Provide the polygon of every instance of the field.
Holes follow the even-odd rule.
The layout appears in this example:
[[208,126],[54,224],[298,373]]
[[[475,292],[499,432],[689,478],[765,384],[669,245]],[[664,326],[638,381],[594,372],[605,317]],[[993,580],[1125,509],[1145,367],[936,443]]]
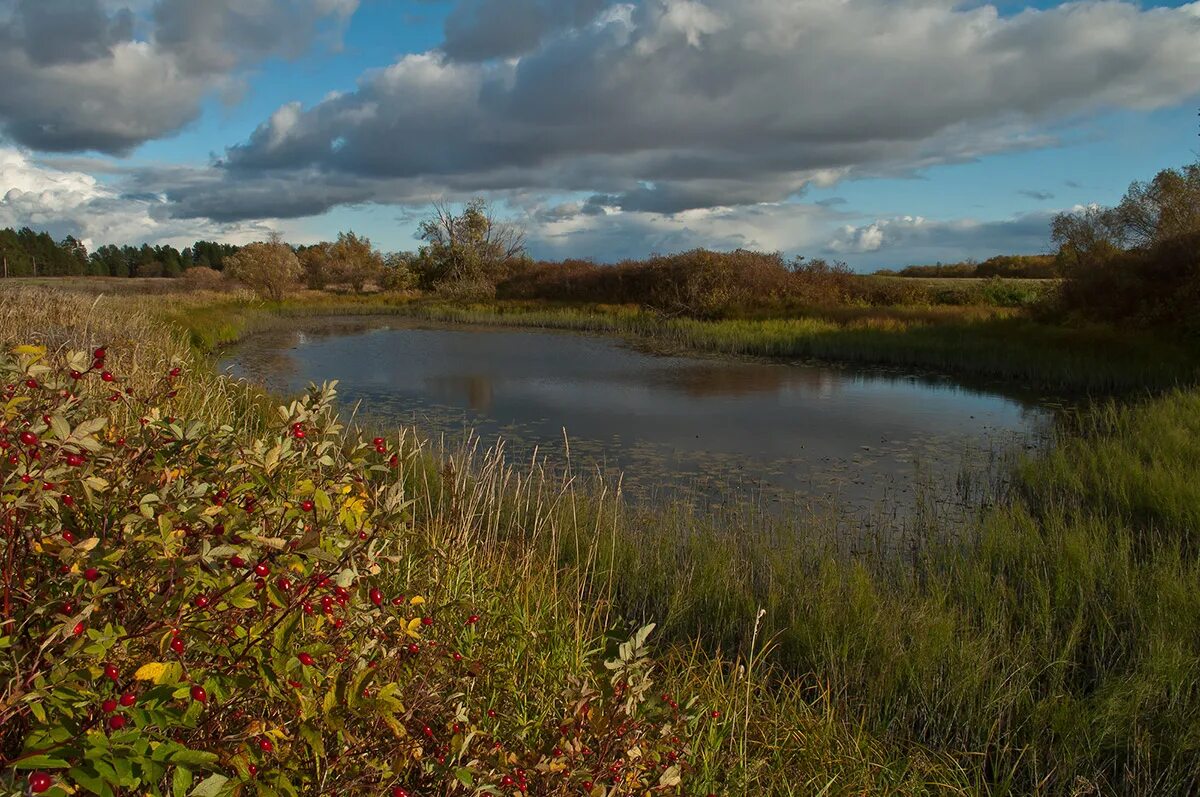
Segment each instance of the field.
[[[1200,526],[1200,396],[1190,349],[1098,327],[1060,328],[992,307],[844,308],[785,319],[674,320],[627,307],[502,303],[467,307],[398,298],[306,295],[273,306],[223,294],[91,297],[84,282],[67,294],[25,289],[0,292],[0,341],[5,351],[37,343],[60,375],[63,352],[105,346],[115,380],[162,408],[107,401],[111,388],[89,371],[81,413],[107,416],[113,438],[149,456],[146,472],[129,470],[103,449],[84,467],[111,486],[67,511],[57,498],[88,475],[64,473],[47,492],[21,486],[22,466],[3,470],[5,495],[20,496],[21,528],[43,553],[24,553],[30,592],[51,603],[73,595],[74,611],[41,614],[3,639],[0,673],[3,760],[86,779],[110,778],[94,766],[98,745],[118,747],[131,768],[112,774],[113,789],[148,788],[154,776],[249,793],[307,793],[327,777],[344,792],[591,794],[662,792],[690,794],[1191,794],[1200,775],[1200,570],[1195,533]],[[1082,391],[1144,389],[1134,400],[1101,403],[1065,429],[1055,450],[1021,463],[1001,501],[977,508],[962,526],[917,528],[921,545],[908,555],[840,555],[817,517],[714,519],[671,507],[639,511],[622,505],[604,485],[517,474],[488,455],[432,456],[401,431],[379,444],[338,426],[317,398],[279,414],[276,400],[212,374],[211,348],[299,314],[399,312],[458,320],[588,329],[637,337],[651,344],[725,352],[893,363]],[[302,536],[306,510],[332,523],[326,543],[355,547],[352,521],[369,524],[370,552],[354,568],[385,595],[420,595],[428,611],[408,603],[382,620],[356,585],[342,636],[324,621],[303,625],[290,653],[252,655],[256,673],[301,684],[294,691],[242,680],[221,638],[227,626],[191,617],[196,595],[239,589],[223,569],[208,572],[194,534],[179,537],[186,589],[158,598],[114,577],[129,594],[122,607],[84,577],[50,575],[59,561],[93,563],[106,573],[135,561],[150,574],[171,571],[159,534],[125,511],[153,491],[174,524],[254,529],[254,517],[232,504],[252,494],[258,515]],[[138,600],[187,616],[184,668],[205,670],[212,708],[187,708],[187,678],[167,670],[153,705],[126,712],[143,733],[181,748],[157,762],[132,731],[98,730],[104,688],[92,685],[107,661],[126,673],[166,655],[170,634],[102,634],[89,645],[67,643],[74,622],[145,623]],[[316,708],[341,682],[335,652],[366,669],[374,645],[399,647],[374,682],[394,684],[401,706],[357,705],[345,716]],[[105,531],[93,555],[46,542],[85,520],[91,528],[131,528],[123,548]],[[258,603],[268,620],[234,613],[234,636],[299,612],[299,604],[272,591]],[[391,629],[425,613],[436,621],[422,637],[368,641],[371,623]],[[298,457],[297,422],[330,459],[315,469]],[[304,509],[299,500],[345,489],[365,503]],[[475,665],[466,672],[425,654],[430,641],[464,653]],[[23,418],[49,439],[55,432],[21,404],[9,405],[10,436]],[[60,629],[53,668],[30,651]],[[615,645],[654,622],[644,650]],[[195,422],[195,448],[163,443]],[[219,485],[230,491],[229,508],[205,514]],[[238,550],[252,564],[265,544],[249,535]],[[182,369],[170,400],[159,388],[169,368]],[[6,369],[29,368],[29,352],[8,355]],[[79,729],[65,738],[45,735],[57,721]],[[313,653],[322,667],[297,665],[296,649]],[[17,393],[52,402],[11,375]],[[653,680],[633,701],[625,692],[646,676]],[[244,472],[231,483],[221,474],[237,460]],[[309,570],[320,559],[278,559]]]

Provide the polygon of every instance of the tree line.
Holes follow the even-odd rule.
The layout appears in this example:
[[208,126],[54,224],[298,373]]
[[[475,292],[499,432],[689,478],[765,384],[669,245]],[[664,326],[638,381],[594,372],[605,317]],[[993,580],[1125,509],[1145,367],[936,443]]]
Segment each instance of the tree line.
[[166,277],[178,277],[192,267],[203,267],[222,271],[225,259],[236,253],[240,247],[211,241],[198,241],[181,251],[170,245],[115,246],[111,244],[101,246],[90,253],[81,241],[69,234],[57,243],[49,233],[25,227],[18,230],[10,228],[0,230],[0,275],[10,277],[45,276]]

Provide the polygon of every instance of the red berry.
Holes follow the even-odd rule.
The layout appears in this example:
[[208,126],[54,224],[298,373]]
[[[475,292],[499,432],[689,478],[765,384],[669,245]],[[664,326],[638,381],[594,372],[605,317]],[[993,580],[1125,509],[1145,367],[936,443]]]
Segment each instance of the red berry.
[[385,444],[385,439],[381,437],[375,437],[372,442],[374,446],[380,446]]
[[315,508],[314,502],[310,500],[306,500],[301,503],[301,507],[302,511],[307,512],[313,512]]
[[85,462],[84,458],[78,454],[71,453],[65,457],[67,464],[73,467],[79,467]]
[[230,558],[229,562],[232,567],[239,568],[245,566],[245,560],[238,555],[234,555],[234,556]]
[[204,688],[199,685],[193,685],[190,691],[190,695],[194,702],[206,703],[207,699],[207,694]]
[[715,710],[713,710],[710,715],[713,719],[717,719],[721,716],[719,711]]
[[392,789],[391,792],[392,797],[409,797],[409,793],[403,788],[398,786]]
[[108,371],[104,371],[101,375],[101,379],[105,382],[113,382],[115,379],[114,375]]
[[433,732],[431,728],[427,726],[423,726],[422,733],[428,738],[433,736]]
[[89,567],[84,572],[84,578],[90,582],[94,582],[98,579],[100,574],[97,568],[93,567]]
[[515,781],[511,776],[506,775],[501,778],[500,783],[502,787],[510,787],[514,785]]
[[481,618],[477,615],[470,615],[466,621],[468,625],[473,625],[478,623]]
[[104,713],[112,713],[116,711],[118,705],[117,701],[110,698],[103,701],[101,708]]
[[264,563],[260,563],[255,566],[254,571],[257,576],[262,577],[266,577],[270,572],[269,566]]
[[297,657],[301,664],[305,666],[312,666],[314,663],[314,659],[310,654],[306,652],[301,652]]
[[74,627],[72,632],[74,636],[79,636],[83,634],[85,627],[83,623],[79,621]]
[[174,377],[178,377],[181,373],[181,369],[178,367],[174,367],[169,371],[169,376]]
[[376,588],[372,588],[369,592],[369,597],[372,603],[376,606],[381,606],[383,600],[383,596],[380,590]]
[[121,706],[127,708],[132,706],[136,703],[137,697],[132,693],[127,692],[122,694],[119,701]]
[[248,764],[247,767],[248,774],[253,778],[257,775],[258,769],[255,764]]
[[76,537],[73,532],[67,530],[62,533],[63,539],[69,544],[73,545],[76,541]]
[[28,776],[28,780],[30,791],[34,793],[42,793],[48,790],[52,784],[52,780],[50,776],[41,772],[33,772]]
[[264,752],[271,752],[273,749],[273,743],[268,739],[264,738],[260,739],[258,744],[260,749]]
[[210,601],[208,597],[204,595],[198,595],[194,600],[194,604],[197,608],[202,609],[206,608],[210,605]]
[[108,723],[109,728],[113,730],[120,730],[125,726],[127,721],[125,717],[121,715],[115,715],[109,718]]
[[104,667],[104,675],[111,680],[115,681],[119,679],[120,675],[118,670],[113,664],[109,664]]
[[92,357],[96,360],[104,360],[106,357],[106,349],[102,347],[95,349]]
[[434,622],[433,618],[429,616],[426,616],[421,618],[422,625],[427,626],[432,626]]
[[415,643],[412,643],[408,645],[407,649],[409,653],[414,655],[418,654],[420,649],[419,645]]
[[19,438],[21,443],[26,446],[35,446],[38,442],[38,436],[32,432],[27,431],[20,433]]
[[176,637],[170,641],[170,647],[174,652],[178,654],[182,654],[184,649],[184,643],[180,638]]

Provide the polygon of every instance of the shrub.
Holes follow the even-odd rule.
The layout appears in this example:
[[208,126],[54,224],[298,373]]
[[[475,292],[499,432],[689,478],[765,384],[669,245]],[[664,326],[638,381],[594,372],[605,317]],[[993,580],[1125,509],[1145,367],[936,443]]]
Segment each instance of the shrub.
[[412,504],[396,471],[406,455],[380,438],[367,442],[344,431],[332,409],[334,390],[328,385],[279,410],[276,422],[260,436],[175,415],[172,404],[189,377],[180,363],[165,367],[154,388],[134,392],[110,368],[106,350],[48,358],[43,347],[22,346],[0,361],[6,416],[0,428],[4,509],[0,556],[4,568],[0,662],[0,790],[44,792],[59,797],[75,792],[228,795],[503,793],[607,795],[680,792],[696,719],[688,707],[653,695],[646,627],[614,651],[602,668],[595,657],[545,711],[545,725],[504,713],[524,685],[503,653],[530,631],[518,618],[487,609],[504,605],[502,595],[476,587],[470,604],[450,587],[453,561],[424,548],[412,529]]
[[301,278],[302,270],[298,258],[289,246],[283,242],[277,234],[272,234],[268,242],[253,243],[243,248],[237,253],[225,259],[224,273],[248,286],[263,298],[275,301],[281,300],[285,292]]
[[220,290],[227,287],[223,274],[211,268],[200,266],[194,266],[184,272],[182,278],[188,288],[194,290]]

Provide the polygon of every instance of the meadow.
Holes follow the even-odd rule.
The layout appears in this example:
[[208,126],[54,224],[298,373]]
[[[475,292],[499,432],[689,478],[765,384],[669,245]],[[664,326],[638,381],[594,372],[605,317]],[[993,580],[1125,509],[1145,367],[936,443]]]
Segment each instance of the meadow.
[[[32,772],[97,793],[308,793],[322,783],[349,794],[994,794],[1191,794],[1200,776],[1200,572],[1195,535],[1200,523],[1200,401],[1190,349],[1099,326],[1055,327],[1004,307],[845,307],[796,318],[674,318],[636,308],[502,302],[469,306],[377,296],[306,295],[274,305],[220,293],[93,297],[82,284],[73,293],[21,288],[0,293],[0,339],[11,375],[45,362],[55,375],[81,371],[79,412],[109,419],[102,450],[43,490],[21,481],[36,466],[22,458],[2,471],[10,515],[4,554],[28,567],[14,601],[75,602],[70,611],[40,612],[2,638],[0,710],[5,787],[18,794]],[[488,452],[429,452],[404,430],[376,440],[338,421],[320,392],[294,405],[214,374],[212,348],[300,314],[398,312],[452,320],[562,327],[626,335],[657,345],[740,353],[882,362],[1083,391],[1137,391],[1130,399],[1102,401],[1063,430],[1055,448],[1020,462],[1003,492],[953,527],[918,514],[910,550],[844,553],[818,517],[701,516],[683,507],[630,508],[606,484],[518,471]],[[301,598],[210,565],[237,555],[252,566],[274,538],[304,537],[323,526],[325,550],[354,551],[354,592],[323,621],[304,620]],[[221,635],[256,634],[294,614],[302,619],[293,650],[250,656],[259,679],[246,679]],[[105,718],[106,664],[116,666],[121,689],[146,662],[175,661],[117,727]],[[5,441],[27,427],[59,442],[43,408],[56,399],[10,375]],[[338,656],[365,670],[375,656],[399,706],[375,700],[329,715],[346,686]],[[169,624],[147,636],[102,629],[71,644],[71,627],[105,617],[116,630],[167,609],[184,624],[187,648],[171,658]],[[188,587],[112,602],[136,585],[109,571],[133,565]],[[200,594],[238,597],[228,625],[190,615]],[[186,530],[175,544],[138,508],[152,492]],[[302,548],[294,560],[271,552],[307,582],[324,559]],[[203,669],[212,706],[188,707],[188,675]],[[84,527],[104,530],[91,550],[50,542]],[[117,441],[144,454],[141,472],[107,449]],[[296,423],[327,460],[305,463]],[[425,654],[430,645],[466,655],[468,668]],[[375,604],[367,585],[385,596],[406,595],[393,614]],[[101,370],[145,404],[116,400]],[[370,525],[370,550],[357,548],[354,521]],[[137,746],[137,734],[170,747],[170,756]],[[211,541],[215,521],[235,535],[233,545]],[[103,572],[98,583],[79,576],[89,563]],[[78,509],[61,504],[75,478]],[[255,534],[256,516],[270,520],[272,535]],[[653,623],[645,643],[618,648]],[[107,348],[99,370],[91,356],[65,356]],[[212,515],[214,490],[230,492]]]

